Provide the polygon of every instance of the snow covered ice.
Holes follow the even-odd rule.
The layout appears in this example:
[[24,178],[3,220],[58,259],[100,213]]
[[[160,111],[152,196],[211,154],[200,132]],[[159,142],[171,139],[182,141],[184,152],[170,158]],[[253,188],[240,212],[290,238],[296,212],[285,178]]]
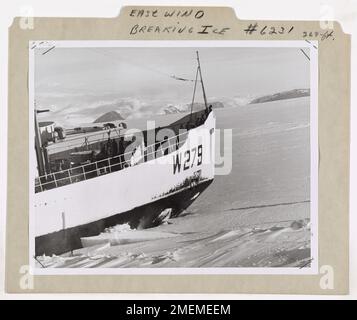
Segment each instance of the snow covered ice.
[[242,106],[216,109],[217,129],[233,128],[233,166],[231,174],[226,176],[216,175],[214,182],[182,215],[154,228],[142,230],[131,230],[126,226],[117,226],[90,240],[86,244],[93,245],[61,256],[45,257],[36,257],[42,267],[83,267],[120,268],[125,267],[146,268],[163,267],[167,268],[180,267],[307,267],[311,259],[310,188],[310,140],[309,97],[297,98]]

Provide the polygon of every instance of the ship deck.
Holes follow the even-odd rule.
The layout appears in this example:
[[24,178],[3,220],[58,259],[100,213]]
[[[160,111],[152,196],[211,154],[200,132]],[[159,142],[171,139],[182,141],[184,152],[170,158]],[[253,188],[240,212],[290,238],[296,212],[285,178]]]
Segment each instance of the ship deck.
[[[152,144],[148,144],[143,141],[143,145],[139,158],[135,159],[133,152],[120,153],[95,160],[83,161],[82,163],[72,164],[68,167],[64,169],[51,170],[49,165],[49,173],[35,178],[35,192],[40,192],[74,183],[90,179],[121,170],[134,165],[169,154],[179,149],[185,142],[187,138],[189,130],[179,131],[177,128],[181,128],[181,124],[188,124],[190,117],[192,121],[200,119],[200,123],[195,122],[196,126],[185,129],[192,129],[201,125],[206,121],[208,115],[202,110],[192,114],[188,113],[183,113],[156,117],[150,121],[155,121],[150,128],[152,130],[158,130],[161,128],[176,128],[175,132],[174,136],[169,137],[164,141],[156,141]],[[97,146],[108,141],[108,137],[116,143],[119,137],[126,136],[133,129],[147,131],[147,123],[148,119],[137,119],[124,122],[127,124],[127,129],[111,129],[88,133],[74,134],[60,142],[51,144],[47,148],[48,156],[50,160],[48,164],[57,160],[70,159],[70,155],[82,153],[85,154],[95,151],[93,146]],[[116,121],[111,123],[117,124],[124,121]],[[83,142],[87,143],[86,147]],[[201,117],[204,113],[205,117]]]

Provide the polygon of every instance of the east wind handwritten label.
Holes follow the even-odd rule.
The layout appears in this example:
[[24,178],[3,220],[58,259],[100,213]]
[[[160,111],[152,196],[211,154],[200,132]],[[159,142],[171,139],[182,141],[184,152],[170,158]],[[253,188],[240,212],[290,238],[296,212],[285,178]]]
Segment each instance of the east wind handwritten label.
[[132,9],[129,14],[130,17],[137,18],[153,18],[164,19],[171,22],[166,25],[156,25],[152,24],[150,25],[137,23],[130,28],[130,35],[135,35],[148,33],[165,34],[193,34],[193,33],[205,35],[213,34],[218,35],[224,35],[231,29],[228,27],[219,27],[209,23],[202,23],[199,27],[195,27],[187,23],[181,23],[180,20],[187,20],[188,22],[193,19],[195,21],[202,19],[205,15],[204,10],[196,9],[198,10],[175,10],[177,9],[160,11],[157,9],[146,10],[142,9]]
[[[205,14],[203,10],[178,10],[174,9],[172,10],[167,10],[163,11],[162,16],[166,18],[185,18],[194,17],[195,19],[199,19],[203,18]],[[153,17],[155,18],[160,17],[160,13],[159,13],[158,9],[148,10],[147,8],[146,10],[140,9],[132,9],[129,15],[131,17],[144,18]]]

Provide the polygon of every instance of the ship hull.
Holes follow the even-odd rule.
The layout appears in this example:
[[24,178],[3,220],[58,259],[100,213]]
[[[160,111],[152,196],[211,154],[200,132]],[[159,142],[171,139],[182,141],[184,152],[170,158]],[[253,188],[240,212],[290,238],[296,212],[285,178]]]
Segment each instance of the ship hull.
[[153,226],[158,223],[157,217],[166,209],[170,209],[173,216],[177,215],[185,209],[207,188],[214,178],[215,117],[212,111],[202,126],[189,130],[184,144],[176,150],[157,159],[140,163],[125,169],[87,180],[36,193],[32,207],[34,220],[30,223],[34,237],[35,256],[42,255],[61,254],[81,247],[81,238],[98,235],[107,228],[122,223],[129,223],[132,228],[144,229]]
[[193,187],[189,187],[147,204],[140,206],[128,211],[119,213],[103,219],[82,225],[62,230],[41,236],[35,238],[35,246],[36,256],[58,254],[81,248],[82,247],[81,238],[93,236],[97,235],[107,228],[119,224],[128,223],[133,228],[143,229],[153,227],[160,223],[159,216],[165,209],[172,209],[171,216],[177,216],[191,205],[206,188],[212,183],[213,179],[203,182]]

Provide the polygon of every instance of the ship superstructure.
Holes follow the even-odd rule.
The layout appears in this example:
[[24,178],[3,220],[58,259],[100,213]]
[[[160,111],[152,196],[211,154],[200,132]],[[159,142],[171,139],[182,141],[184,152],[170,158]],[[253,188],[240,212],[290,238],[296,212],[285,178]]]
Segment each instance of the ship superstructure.
[[[207,188],[214,178],[215,116],[207,101],[198,54],[198,63],[190,112],[157,117],[149,122],[142,120],[132,121],[120,120],[81,126],[66,131],[50,122],[44,124],[37,121],[37,113],[41,110],[35,110],[35,144],[38,174],[35,180],[35,222],[35,255],[60,254],[81,247],[81,238],[97,235],[107,228],[120,223],[129,223],[132,228],[147,228],[159,224],[163,211],[173,217],[178,215],[185,209]],[[204,109],[193,112],[193,108],[197,84],[201,84],[204,101]]]

